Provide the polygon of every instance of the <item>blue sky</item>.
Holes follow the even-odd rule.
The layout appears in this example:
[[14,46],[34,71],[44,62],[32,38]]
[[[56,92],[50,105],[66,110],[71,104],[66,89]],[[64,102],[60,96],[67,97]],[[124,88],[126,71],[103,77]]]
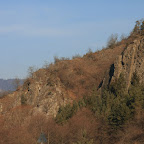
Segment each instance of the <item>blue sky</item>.
[[0,73],[0,77],[5,79],[18,77],[21,78],[25,78],[27,75],[27,69],[31,66],[42,67],[45,61],[52,62],[54,56],[63,57],[70,57],[76,54],[80,54],[81,55],[85,54],[90,47],[94,51],[103,47],[106,43],[108,38],[112,33],[125,34],[127,35],[131,31],[135,24],[135,21],[140,19],[144,17],[144,0],[123,0],[119,1],[113,0],[0,0],[0,67],[1,65]]

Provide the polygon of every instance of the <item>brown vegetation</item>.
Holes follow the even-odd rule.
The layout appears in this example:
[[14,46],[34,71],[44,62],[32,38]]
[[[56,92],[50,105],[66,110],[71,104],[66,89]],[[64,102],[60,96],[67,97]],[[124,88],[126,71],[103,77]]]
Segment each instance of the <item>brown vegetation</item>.
[[[46,64],[45,68],[35,71],[33,67],[29,67],[29,78],[26,79],[22,87],[13,93],[0,99],[0,144],[36,144],[41,133],[44,133],[48,141],[48,144],[124,144],[144,143],[144,97],[144,87],[139,83],[139,79],[135,72],[133,75],[133,79],[130,80],[130,87],[126,90],[126,83],[122,73],[111,83],[109,82],[101,92],[97,91],[101,84],[110,74],[110,69],[118,55],[121,55],[127,47],[129,45],[137,38],[142,37],[143,33],[143,24],[142,22],[141,32],[139,32],[140,28],[136,27],[131,35],[127,38],[122,38],[121,42],[117,42],[117,36],[112,36],[108,43],[108,47],[99,51],[94,53],[90,51],[82,57],[78,55],[71,60],[67,58],[61,58],[55,57],[55,61],[54,64]],[[51,117],[48,112],[49,111],[53,113],[56,112],[55,107],[60,109],[55,117]],[[123,65],[122,61],[119,62]]]

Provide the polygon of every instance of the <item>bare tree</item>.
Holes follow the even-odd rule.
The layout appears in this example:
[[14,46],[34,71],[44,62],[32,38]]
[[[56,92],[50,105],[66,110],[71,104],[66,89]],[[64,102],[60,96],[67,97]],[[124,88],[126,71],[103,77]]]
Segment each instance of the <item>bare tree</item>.
[[33,74],[36,70],[36,67],[34,66],[30,66],[28,69],[28,77],[29,77],[33,78]]
[[113,48],[114,46],[118,41],[118,34],[113,34],[108,38],[107,47],[109,48]]
[[48,69],[50,64],[47,60],[46,62],[45,60],[43,68]]

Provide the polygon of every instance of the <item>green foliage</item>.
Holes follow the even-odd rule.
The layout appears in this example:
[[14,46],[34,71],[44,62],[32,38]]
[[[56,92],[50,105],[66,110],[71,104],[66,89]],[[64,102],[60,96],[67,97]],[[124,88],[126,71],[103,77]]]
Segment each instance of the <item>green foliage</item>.
[[86,106],[84,99],[82,99],[78,101],[78,108],[82,108]]
[[120,127],[131,117],[130,113],[131,114],[129,107],[127,106],[125,102],[121,102],[120,100],[115,99],[112,106],[111,105],[111,110],[107,118],[108,118],[109,125],[113,127],[114,128]]
[[126,89],[125,91],[126,86],[124,78],[122,75],[119,77],[118,81],[117,81],[110,87],[110,91],[115,95],[115,98],[110,101],[113,101],[113,104],[111,105],[111,109],[110,113],[108,117],[109,124],[114,127],[119,127],[123,125],[126,121],[131,119],[134,115],[135,113],[136,107],[142,107],[143,104],[144,106],[144,97],[143,88],[141,84],[139,82],[139,78],[136,72],[133,75],[131,82],[131,85],[127,93]]
[[74,101],[72,105],[68,104],[64,106],[62,106],[60,107],[58,112],[56,116],[56,119],[55,119],[57,123],[63,124],[64,123],[74,115],[78,110],[79,109],[84,108],[82,107],[86,107],[86,104],[84,99],[82,99],[78,101]]
[[74,100],[73,105],[67,104],[66,106],[62,106],[60,107],[58,112],[56,116],[56,119],[55,119],[57,123],[62,124],[64,123],[69,119],[76,113],[79,108],[84,106],[84,101],[82,100],[83,101],[79,101],[77,102],[75,101]]
[[[74,102],[73,105],[66,105],[65,107],[61,107],[56,117],[56,122],[60,123],[64,123],[65,122],[75,114],[78,110],[79,109],[83,107],[88,107],[94,113],[97,118],[103,118],[108,124],[111,128],[116,129],[117,129],[123,126],[126,122],[130,120],[135,116],[136,110],[138,108],[144,108],[144,86],[142,86],[139,82],[139,78],[136,72],[135,72],[132,77],[131,84],[128,91],[127,92],[125,79],[123,74],[120,74],[119,78],[109,86],[107,88],[103,89],[102,93],[100,94],[95,90],[94,90],[92,95],[84,98],[77,102]],[[77,142],[77,144],[81,143]]]
[[65,105],[67,106],[61,106],[59,109],[58,113],[56,117],[56,122],[59,123],[63,123],[67,120],[72,117],[73,113],[73,112],[72,108],[70,104]]
[[125,79],[123,74],[120,74],[119,78],[108,87],[107,88],[103,90],[101,95],[98,95],[95,91],[92,95],[92,96],[87,98],[86,101],[87,106],[95,113],[97,117],[103,117],[108,123],[112,128],[116,129],[120,127],[133,117],[135,113],[136,107],[144,107],[144,87],[141,86],[139,82],[139,78],[137,74],[138,73],[134,73],[132,78],[131,85],[128,91],[126,89],[126,84]]
[[134,109],[137,107],[141,107],[142,108],[144,104],[144,89],[143,85],[141,85],[139,81],[140,79],[137,74],[136,71],[133,75],[132,82],[131,80],[131,85],[128,92],[129,96],[129,101],[128,101],[130,106]]
[[134,72],[133,75],[131,82],[131,85],[136,87],[139,86],[140,82],[139,83],[140,79],[136,72]]
[[123,97],[124,93],[125,95],[126,89],[126,84],[125,79],[123,74],[121,73],[118,79],[113,83],[109,86],[109,88],[110,92],[114,94],[115,96],[119,96]]
[[91,112],[97,113],[97,115],[101,114],[102,108],[102,102],[100,97],[95,93],[93,93],[92,96],[86,98],[88,99],[84,100],[86,101],[86,105],[93,111]]

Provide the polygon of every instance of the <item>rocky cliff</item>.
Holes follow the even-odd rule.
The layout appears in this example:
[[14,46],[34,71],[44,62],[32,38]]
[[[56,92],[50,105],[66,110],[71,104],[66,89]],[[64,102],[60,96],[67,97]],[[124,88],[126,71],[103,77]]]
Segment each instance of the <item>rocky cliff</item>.
[[141,83],[144,82],[144,38],[142,37],[140,37],[134,40],[128,45],[127,46],[124,50],[120,56],[119,54],[113,64],[113,72],[112,76],[111,81],[115,81],[115,79],[117,79],[121,73],[123,73],[125,77],[126,80],[127,88],[130,86],[131,79],[133,75],[134,72],[136,72],[140,78],[140,81]]
[[15,107],[22,105],[28,105],[32,106],[32,111],[30,111],[34,114],[40,112],[40,113],[44,113],[49,116],[55,116],[59,108],[59,106],[64,105],[72,100],[69,98],[66,91],[63,87],[58,78],[58,77],[49,76],[45,74],[46,70],[44,69],[42,69],[34,73],[32,77],[27,79],[24,83],[23,86],[13,93],[1,99],[0,100],[0,112],[3,114],[9,111]]

